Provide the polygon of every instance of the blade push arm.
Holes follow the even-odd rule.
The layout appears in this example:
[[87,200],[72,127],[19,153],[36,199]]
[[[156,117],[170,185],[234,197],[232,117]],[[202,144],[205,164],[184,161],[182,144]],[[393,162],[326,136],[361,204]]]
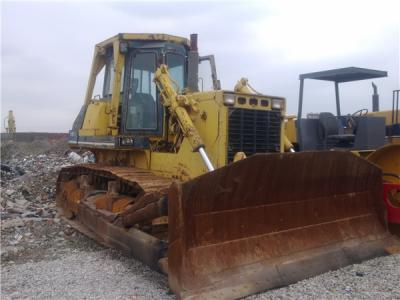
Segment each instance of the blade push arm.
[[200,136],[189,115],[188,110],[196,112],[198,110],[196,101],[190,97],[185,95],[178,95],[173,86],[172,81],[168,72],[167,66],[163,64],[156,71],[154,80],[156,83],[161,95],[162,103],[168,109],[172,116],[176,120],[184,135],[188,140],[194,152],[199,152],[209,171],[213,171],[214,169],[204,149],[204,143]]

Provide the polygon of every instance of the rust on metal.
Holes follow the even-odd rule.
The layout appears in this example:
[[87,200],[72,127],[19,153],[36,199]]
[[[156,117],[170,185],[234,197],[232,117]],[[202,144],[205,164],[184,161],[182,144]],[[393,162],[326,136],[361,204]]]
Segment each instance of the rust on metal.
[[71,214],[76,214],[78,210],[78,205],[82,198],[83,198],[84,194],[83,190],[80,189],[78,181],[74,179],[64,182],[62,189],[58,191],[58,194],[66,201],[61,201],[57,204],[67,210]]
[[381,170],[351,153],[328,151],[279,154],[258,154],[181,184],[174,182],[169,193],[169,234],[168,267],[170,288],[181,298],[200,296],[206,298],[228,299],[242,297],[262,290],[283,286],[314,275],[384,253],[384,248],[394,242],[387,230],[384,204],[382,200]]
[[122,211],[121,216],[122,224],[126,227],[130,227],[137,223],[145,220],[157,218],[167,214],[167,200],[166,196],[167,190],[156,192],[150,194],[146,194],[140,197],[139,199],[123,212]]
[[168,216],[161,216],[163,217],[159,217],[152,220],[152,225],[155,226],[161,226],[168,225]]
[[57,203],[62,212],[76,228],[94,238],[103,244],[121,249],[125,253],[141,260],[154,269],[159,269],[158,261],[166,255],[167,245],[167,228],[157,225],[157,237],[148,234],[142,230],[135,228],[124,228],[124,217],[129,221],[129,227],[141,222],[150,224],[150,231],[153,219],[167,213],[166,195],[168,186],[171,184],[171,180],[154,175],[150,172],[127,167],[116,167],[93,164],[84,164],[64,168],[60,172],[57,183]]

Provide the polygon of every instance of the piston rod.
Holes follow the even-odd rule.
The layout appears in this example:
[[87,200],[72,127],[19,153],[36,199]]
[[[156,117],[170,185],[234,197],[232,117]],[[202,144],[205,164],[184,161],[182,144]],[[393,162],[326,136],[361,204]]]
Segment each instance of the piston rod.
[[200,147],[198,150],[204,162],[207,167],[208,171],[214,171],[214,168],[205,151],[203,147]]

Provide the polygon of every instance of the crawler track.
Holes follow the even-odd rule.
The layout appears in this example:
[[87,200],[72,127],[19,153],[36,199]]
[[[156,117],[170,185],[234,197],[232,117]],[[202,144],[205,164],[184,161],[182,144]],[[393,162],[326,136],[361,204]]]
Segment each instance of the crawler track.
[[62,214],[77,228],[106,245],[116,247],[124,251],[127,255],[131,255],[143,261],[155,269],[158,269],[158,260],[166,255],[168,230],[167,193],[172,180],[157,176],[147,171],[127,167],[105,166],[97,164],[82,164],[64,168],[60,172],[57,183],[57,204]]
[[126,193],[132,193],[137,195],[142,192],[150,193],[167,188],[171,184],[171,180],[163,177],[157,176],[148,171],[127,167],[106,166],[97,164],[82,164],[80,165],[70,166],[62,169],[59,175],[57,183],[57,188],[63,182],[77,176],[84,175],[92,175],[96,177],[100,180],[108,181],[111,180],[117,180],[121,182],[126,189],[122,189],[121,192]]

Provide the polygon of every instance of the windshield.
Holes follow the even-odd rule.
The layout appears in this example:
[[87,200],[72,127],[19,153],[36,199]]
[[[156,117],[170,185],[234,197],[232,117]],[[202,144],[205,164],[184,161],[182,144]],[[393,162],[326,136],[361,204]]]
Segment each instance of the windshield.
[[184,77],[185,71],[185,60],[184,56],[177,54],[171,53],[167,53],[166,57],[167,59],[168,70],[170,75],[173,80],[178,86],[174,86],[177,92],[181,92],[185,86],[185,75]]

